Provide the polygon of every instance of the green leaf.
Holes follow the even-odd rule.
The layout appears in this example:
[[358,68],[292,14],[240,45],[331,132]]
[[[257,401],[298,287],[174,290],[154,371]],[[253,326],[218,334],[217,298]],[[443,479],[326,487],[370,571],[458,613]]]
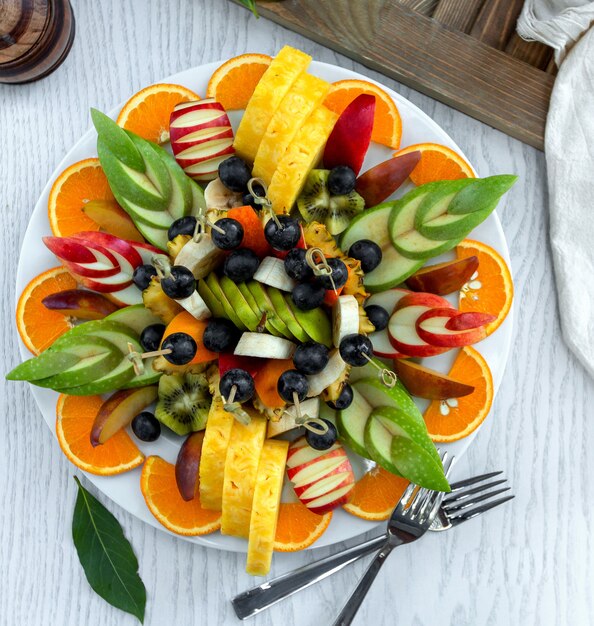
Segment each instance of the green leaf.
[[256,6],[255,0],[238,0],[241,4],[252,11],[254,15],[258,18],[259,17]]
[[79,490],[75,506],[72,527],[73,540],[88,582],[95,592],[112,605],[137,617],[143,624],[146,602],[146,591],[143,583],[138,574],[138,561],[116,518],[93,496],[83,487],[77,477],[74,477]]

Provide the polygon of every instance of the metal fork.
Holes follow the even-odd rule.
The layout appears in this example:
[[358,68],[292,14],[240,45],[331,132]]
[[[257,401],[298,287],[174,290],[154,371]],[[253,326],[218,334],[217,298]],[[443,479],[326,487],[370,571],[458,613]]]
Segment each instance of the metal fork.
[[[350,564],[363,557],[378,551],[386,541],[387,534],[382,535],[279,576],[236,596],[232,601],[235,612],[240,619],[245,619],[262,611],[282,600],[326,578]],[[510,489],[507,487],[492,491],[494,487],[502,485],[507,481],[502,479],[478,485],[503,473],[499,471],[485,474],[460,481],[451,484],[451,492],[444,499],[430,528],[431,532],[447,530],[482,514],[512,499],[513,494],[494,500],[490,499]],[[464,505],[464,510],[456,505]]]

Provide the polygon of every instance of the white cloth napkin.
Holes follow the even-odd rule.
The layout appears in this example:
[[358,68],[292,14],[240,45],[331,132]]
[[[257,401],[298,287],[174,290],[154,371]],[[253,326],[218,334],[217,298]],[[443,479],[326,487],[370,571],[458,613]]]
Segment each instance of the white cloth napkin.
[[545,131],[545,151],[548,177],[550,216],[550,232],[561,321],[565,341],[590,374],[594,378],[594,2],[581,0],[526,0],[517,27],[518,34],[526,39],[539,41],[555,48],[555,61],[561,65],[553,89]]

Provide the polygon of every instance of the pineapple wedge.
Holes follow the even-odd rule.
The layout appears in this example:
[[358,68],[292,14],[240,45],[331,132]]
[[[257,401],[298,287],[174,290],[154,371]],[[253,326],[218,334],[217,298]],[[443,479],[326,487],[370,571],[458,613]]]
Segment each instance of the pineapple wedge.
[[234,147],[237,154],[248,161],[254,162],[261,141],[274,114],[283,99],[299,76],[306,70],[312,60],[310,56],[289,46],[284,46],[274,58],[258,83],[250,99],[235,135]]
[[293,206],[307,179],[309,173],[321,158],[326,142],[339,116],[323,106],[319,106],[305,122],[287,149],[271,179],[268,191],[268,196],[276,213],[289,213]]
[[235,419],[232,414],[224,410],[222,401],[220,397],[215,397],[212,402],[205,431],[199,470],[199,483],[201,506],[206,509],[220,511],[222,507],[223,491],[223,481],[225,461]]
[[245,425],[235,420],[232,428],[231,437],[225,461],[223,484],[221,527],[221,533],[247,538],[249,535],[253,496],[260,457],[265,438],[267,419],[252,415],[250,424]]
[[296,81],[282,101],[273,116],[258,149],[254,162],[253,175],[263,179],[268,185],[278,165],[288,147],[305,121],[310,115],[323,101],[330,88],[330,84],[323,80],[304,72]]
[[271,563],[276,532],[284,474],[289,442],[278,440],[267,440],[264,444],[260,458],[256,480],[250,524],[246,569],[248,574],[263,576],[269,572]]

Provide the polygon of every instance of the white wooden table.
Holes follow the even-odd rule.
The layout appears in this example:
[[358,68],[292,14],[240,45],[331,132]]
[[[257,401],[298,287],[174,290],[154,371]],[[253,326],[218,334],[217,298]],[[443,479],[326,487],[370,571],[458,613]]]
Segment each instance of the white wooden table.
[[[516,287],[515,338],[508,368],[488,423],[458,467],[459,476],[495,469],[505,470],[517,497],[512,503],[451,533],[429,536],[417,545],[400,548],[381,573],[356,620],[357,625],[391,626],[536,625],[581,626],[594,623],[594,543],[588,523],[594,510],[594,384],[565,347],[561,337],[548,235],[544,154],[386,78],[382,79],[424,110],[451,134],[483,175],[515,171],[521,178],[501,216],[510,247]],[[316,58],[382,78],[347,59],[222,0],[100,0],[74,0],[77,28],[73,49],[63,66],[46,80],[23,86],[0,86],[0,231],[3,265],[0,309],[5,326],[0,338],[5,372],[19,360],[14,322],[14,277],[21,241],[37,197],[56,164],[89,125],[89,106],[107,110],[140,88],[181,69],[251,51],[273,54],[285,43],[299,47]],[[90,591],[73,547],[70,527],[75,497],[74,470],[49,433],[26,385],[1,382],[0,400],[0,502],[0,625],[5,626],[117,626],[137,623],[135,619],[112,608]],[[244,556],[194,546],[149,527],[101,498],[120,520],[137,553],[148,596],[146,624],[188,626],[238,623],[228,599],[254,583],[244,572]],[[300,594],[252,620],[253,625],[318,626],[330,623],[367,564],[361,561],[318,586]],[[329,548],[300,554],[275,556],[272,575],[329,554]]]

